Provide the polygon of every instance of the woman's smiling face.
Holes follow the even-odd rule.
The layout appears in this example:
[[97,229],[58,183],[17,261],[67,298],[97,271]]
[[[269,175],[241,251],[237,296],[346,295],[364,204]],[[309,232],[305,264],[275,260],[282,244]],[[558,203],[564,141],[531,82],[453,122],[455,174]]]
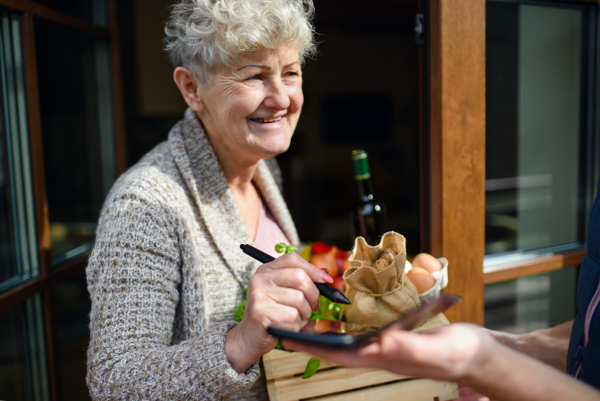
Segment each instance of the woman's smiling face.
[[298,49],[283,46],[276,50],[265,50],[241,54],[231,69],[224,69],[214,72],[211,83],[197,89],[203,107],[196,111],[219,157],[235,157],[237,162],[246,165],[255,164],[260,159],[273,157],[287,150],[299,117],[303,103],[301,66]]

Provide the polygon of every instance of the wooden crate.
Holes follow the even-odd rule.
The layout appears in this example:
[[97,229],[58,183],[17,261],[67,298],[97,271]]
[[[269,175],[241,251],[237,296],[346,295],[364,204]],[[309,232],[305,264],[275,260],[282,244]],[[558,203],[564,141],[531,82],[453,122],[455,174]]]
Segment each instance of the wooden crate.
[[[267,381],[268,392],[271,401],[292,401],[303,400],[336,401],[340,400],[349,401],[361,400],[376,401],[383,401],[400,399],[404,401],[431,401],[436,400],[443,401],[458,398],[458,386],[454,383],[437,381],[425,379],[413,379],[381,370],[356,368],[347,368],[323,359],[316,374],[308,379],[302,379],[302,375],[311,356],[301,352],[292,352],[277,350],[273,350],[262,357]],[[435,328],[449,323],[444,314],[439,314],[415,331],[421,331]]]

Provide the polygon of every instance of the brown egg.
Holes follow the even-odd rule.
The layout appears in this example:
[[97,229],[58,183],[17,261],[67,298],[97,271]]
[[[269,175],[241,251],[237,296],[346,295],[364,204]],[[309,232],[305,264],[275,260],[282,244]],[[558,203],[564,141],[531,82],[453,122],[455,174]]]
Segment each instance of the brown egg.
[[425,253],[419,253],[413,260],[412,265],[421,267],[431,273],[438,271],[442,268],[442,265],[436,258],[429,254]]
[[417,290],[418,294],[422,294],[434,286],[435,282],[435,278],[426,270],[418,266],[414,266],[407,274],[408,279],[414,284]]

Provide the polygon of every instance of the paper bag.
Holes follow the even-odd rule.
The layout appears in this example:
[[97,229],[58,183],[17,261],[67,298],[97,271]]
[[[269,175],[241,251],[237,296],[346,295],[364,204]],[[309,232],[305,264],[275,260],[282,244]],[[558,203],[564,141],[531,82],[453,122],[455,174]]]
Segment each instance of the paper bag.
[[406,263],[406,244],[403,236],[395,232],[389,232],[384,234],[379,245],[373,247],[368,245],[363,237],[356,237],[354,248],[349,259],[350,267],[344,273],[344,293],[352,304],[344,306],[344,314],[348,322],[364,324],[376,328],[382,327],[392,322],[411,310],[420,306],[420,300],[415,286],[406,276],[404,271]]

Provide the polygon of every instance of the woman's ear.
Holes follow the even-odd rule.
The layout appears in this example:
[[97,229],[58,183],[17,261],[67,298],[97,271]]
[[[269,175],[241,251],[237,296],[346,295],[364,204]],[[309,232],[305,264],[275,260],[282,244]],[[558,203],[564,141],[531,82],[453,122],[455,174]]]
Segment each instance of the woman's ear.
[[185,101],[191,109],[198,113],[200,111],[205,107],[199,92],[200,84],[191,72],[191,71],[183,67],[176,67],[173,74],[173,78],[181,93]]

